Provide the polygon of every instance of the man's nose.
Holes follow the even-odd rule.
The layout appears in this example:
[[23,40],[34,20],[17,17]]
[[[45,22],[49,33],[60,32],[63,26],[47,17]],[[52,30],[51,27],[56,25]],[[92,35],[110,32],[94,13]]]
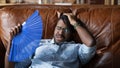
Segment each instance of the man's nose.
[[63,34],[64,32],[64,30],[62,28],[60,31],[59,29],[59,34]]

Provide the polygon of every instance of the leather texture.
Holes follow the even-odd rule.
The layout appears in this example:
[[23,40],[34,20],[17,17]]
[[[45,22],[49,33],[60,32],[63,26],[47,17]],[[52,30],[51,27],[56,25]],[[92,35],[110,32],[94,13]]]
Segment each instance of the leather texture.
[[[82,68],[120,68],[120,47],[120,18],[120,6],[112,6],[94,5],[75,5],[69,6],[51,5],[31,5],[27,4],[29,5],[18,5],[4,6],[0,7],[0,51],[0,68],[5,68],[3,67],[4,59],[5,49],[7,45],[10,40],[9,41],[10,34],[9,36],[10,28],[11,28],[19,23],[23,24],[22,23],[36,10],[39,10],[41,17],[42,15],[43,25],[43,37],[41,38],[52,38],[53,36],[54,29],[58,18],[57,17],[57,11],[62,12],[73,12],[76,10],[77,10],[76,15],[85,25],[91,33],[95,38],[97,42],[96,47],[97,45],[97,49],[95,57],[87,64]],[[77,42],[81,42],[76,33],[75,33],[73,37],[73,41],[74,40]]]

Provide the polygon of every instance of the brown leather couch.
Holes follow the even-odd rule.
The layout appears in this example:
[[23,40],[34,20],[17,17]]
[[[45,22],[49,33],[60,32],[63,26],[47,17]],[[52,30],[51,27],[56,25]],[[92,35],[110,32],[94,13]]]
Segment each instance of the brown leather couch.
[[[120,10],[120,6],[112,6],[94,5],[79,5],[65,6],[47,5],[11,5],[9,6],[1,6],[0,9],[0,68],[4,68],[3,65],[4,65],[4,61],[5,49],[9,41],[9,37],[10,37],[9,33],[10,29],[11,28],[19,23],[23,23],[34,11],[35,10],[39,10],[42,17],[44,30],[43,31],[43,37],[41,38],[52,38],[54,29],[55,26],[58,18],[57,17],[56,11],[65,12],[72,12],[75,10],[77,10],[76,14],[79,19],[86,25],[89,30],[94,36],[97,42],[96,47],[97,45],[97,49],[96,54],[92,60],[87,64],[82,68],[120,68],[120,47]],[[74,40],[77,42],[81,42],[77,34],[74,34]]]

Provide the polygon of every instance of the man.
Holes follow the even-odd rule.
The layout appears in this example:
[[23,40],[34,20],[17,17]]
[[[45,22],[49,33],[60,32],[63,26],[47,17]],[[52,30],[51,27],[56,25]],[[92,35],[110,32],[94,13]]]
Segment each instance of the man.
[[[63,13],[62,14],[58,13],[59,19],[56,26],[54,31],[54,35],[53,39],[41,40],[40,45],[41,46],[37,48],[31,64],[29,67],[30,68],[81,68],[81,66],[85,64],[94,56],[96,48],[97,47],[93,45],[95,45],[95,41],[93,37],[83,26],[81,26],[80,22],[79,22],[75,19],[73,14]],[[83,43],[84,44],[77,43],[77,44],[69,39],[72,37],[72,32],[76,31],[78,33],[79,37]],[[13,35],[17,32],[19,31],[13,31],[14,33]],[[9,65],[8,63],[7,67]],[[73,28],[74,26],[74,30]]]

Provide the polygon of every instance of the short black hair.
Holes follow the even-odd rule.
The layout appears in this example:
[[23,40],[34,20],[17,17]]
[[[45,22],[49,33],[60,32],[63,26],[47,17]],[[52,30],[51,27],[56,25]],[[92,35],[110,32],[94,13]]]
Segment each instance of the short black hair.
[[74,27],[70,24],[70,22],[68,18],[68,16],[64,15],[63,14],[62,12],[58,20],[58,21],[61,20],[63,20],[64,23],[70,31],[71,32],[75,32],[75,31]]

